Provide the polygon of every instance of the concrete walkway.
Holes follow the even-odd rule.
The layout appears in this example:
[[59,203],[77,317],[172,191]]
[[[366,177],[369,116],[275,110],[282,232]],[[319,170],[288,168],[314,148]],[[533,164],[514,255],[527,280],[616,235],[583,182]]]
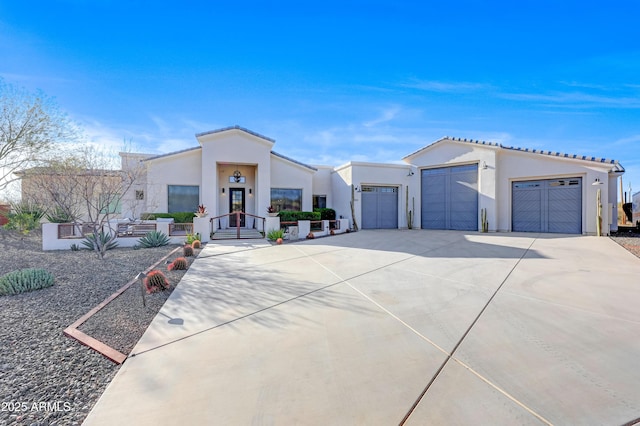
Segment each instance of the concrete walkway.
[[640,260],[607,238],[535,234],[487,234],[446,231],[380,231],[359,232],[275,247],[256,241],[207,245],[159,313],[86,420],[85,425],[288,425],[295,424],[316,425],[473,424],[601,424],[620,425],[640,418]]

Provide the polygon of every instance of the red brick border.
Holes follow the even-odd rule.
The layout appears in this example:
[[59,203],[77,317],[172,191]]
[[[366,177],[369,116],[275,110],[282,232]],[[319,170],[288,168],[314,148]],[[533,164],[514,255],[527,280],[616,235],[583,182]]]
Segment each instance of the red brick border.
[[[87,313],[81,317],[62,331],[67,336],[77,340],[82,344],[100,353],[104,356],[117,364],[122,364],[128,356],[84,333],[78,329],[82,324],[123,293],[134,284],[138,282],[138,279],[134,278]],[[183,248],[179,246],[144,271],[145,274],[151,271],[175,253]]]

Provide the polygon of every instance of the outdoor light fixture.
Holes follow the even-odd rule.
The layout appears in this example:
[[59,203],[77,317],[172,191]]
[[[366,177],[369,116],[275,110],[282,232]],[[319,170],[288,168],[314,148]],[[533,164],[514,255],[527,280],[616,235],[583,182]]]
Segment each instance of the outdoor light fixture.
[[409,176],[409,177],[414,175],[414,172],[411,170],[410,169],[407,176]]
[[221,193],[224,194],[225,194],[225,190],[224,186],[221,190]]
[[252,188],[249,188],[249,193],[251,196],[252,192]]
[[482,169],[485,169],[485,171],[488,167],[485,161],[483,161],[482,164]]

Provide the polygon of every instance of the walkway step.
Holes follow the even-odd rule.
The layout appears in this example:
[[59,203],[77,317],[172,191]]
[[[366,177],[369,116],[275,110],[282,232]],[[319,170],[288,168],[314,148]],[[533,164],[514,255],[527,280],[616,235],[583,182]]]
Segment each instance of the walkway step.
[[[217,229],[210,239],[214,240],[233,239],[237,239],[237,229],[233,228],[228,229]],[[260,239],[264,238],[262,234],[258,231],[254,229],[248,229],[240,228],[240,239]]]

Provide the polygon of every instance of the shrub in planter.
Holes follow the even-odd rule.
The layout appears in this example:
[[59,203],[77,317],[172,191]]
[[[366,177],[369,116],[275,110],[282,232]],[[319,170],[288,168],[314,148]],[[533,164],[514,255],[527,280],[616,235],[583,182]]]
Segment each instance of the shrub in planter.
[[183,256],[188,257],[194,256],[194,251],[192,246],[187,244],[183,247]]
[[335,220],[336,218],[336,213],[334,209],[328,208],[316,208],[315,207],[314,212],[320,213],[320,220]]
[[320,212],[312,212],[296,211],[284,210],[279,212],[279,217],[282,222],[292,222],[302,220],[309,220],[314,221],[321,220],[321,216]]
[[284,234],[284,231],[281,229],[272,229],[274,230],[270,230],[267,234],[267,238],[272,241],[275,241],[280,238],[280,239],[283,238]]
[[143,248],[161,247],[169,244],[170,239],[167,235],[160,231],[151,231],[147,233],[146,232],[145,236],[139,239],[138,242]]
[[195,212],[175,212],[173,213],[153,213],[149,215],[154,217],[154,219],[163,218],[173,218],[175,223],[192,223],[195,216]]
[[0,296],[5,295],[12,295],[27,292],[52,286],[54,283],[54,278],[52,274],[44,269],[30,268],[11,272],[10,272],[0,277]]
[[173,270],[186,270],[188,265],[186,258],[182,257],[178,257],[170,264],[169,264],[167,269],[170,271]]
[[197,240],[201,241],[201,237],[200,233],[197,233],[193,234],[187,234],[185,243],[187,244],[191,244],[196,240]]
[[160,271],[154,270],[149,273],[145,279],[144,283],[147,291],[147,293],[153,293],[167,289],[170,285],[164,274]]

